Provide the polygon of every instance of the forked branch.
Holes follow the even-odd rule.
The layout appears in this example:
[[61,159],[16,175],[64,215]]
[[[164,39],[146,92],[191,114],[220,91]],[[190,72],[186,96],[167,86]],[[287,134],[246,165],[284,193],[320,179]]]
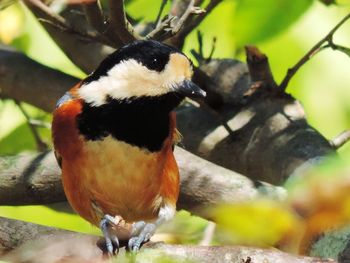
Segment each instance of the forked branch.
[[286,76],[284,78],[279,86],[280,89],[284,91],[287,87],[289,82],[299,69],[307,62],[317,53],[325,48],[332,47],[330,48],[334,49],[345,52],[344,51],[344,47],[335,45],[333,42],[333,37],[335,33],[350,17],[350,13],[349,13],[323,38],[310,49],[292,68],[288,69]]

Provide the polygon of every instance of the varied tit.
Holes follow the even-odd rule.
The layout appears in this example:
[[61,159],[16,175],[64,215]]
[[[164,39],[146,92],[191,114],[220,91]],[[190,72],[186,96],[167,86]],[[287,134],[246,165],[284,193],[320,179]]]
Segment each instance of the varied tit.
[[179,191],[179,172],[173,153],[173,148],[177,138],[175,114],[172,110],[186,97],[204,97],[206,93],[191,81],[193,70],[190,60],[180,51],[170,46],[154,41],[136,41],[121,48],[106,58],[95,71],[66,93],[57,103],[53,116],[53,139],[56,157],[62,169],[63,186],[68,200],[75,211],[88,221],[100,227],[104,235],[108,252],[113,253],[119,246],[118,236],[111,230],[115,225],[115,215],[132,224],[131,234],[128,244],[130,251],[137,251],[143,243],[149,240],[158,225],[174,217]]

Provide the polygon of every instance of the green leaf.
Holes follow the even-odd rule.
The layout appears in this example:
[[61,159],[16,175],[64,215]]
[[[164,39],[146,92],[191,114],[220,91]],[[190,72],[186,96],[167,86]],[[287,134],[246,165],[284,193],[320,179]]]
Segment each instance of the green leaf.
[[238,0],[233,20],[234,26],[233,33],[236,39],[236,43],[240,46],[247,44],[254,44],[268,39],[285,30],[301,16],[311,5],[313,1],[311,0],[299,0],[295,1],[285,0],[267,0],[263,1],[259,0]]

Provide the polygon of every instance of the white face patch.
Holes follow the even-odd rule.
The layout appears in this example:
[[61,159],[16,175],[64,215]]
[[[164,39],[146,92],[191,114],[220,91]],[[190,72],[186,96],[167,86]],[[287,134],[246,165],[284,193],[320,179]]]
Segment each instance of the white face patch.
[[96,80],[81,86],[78,93],[84,100],[94,106],[100,106],[106,103],[107,96],[116,99],[128,99],[133,97],[152,96],[159,96],[167,93],[173,90],[175,86],[186,79],[190,79],[192,75],[192,67],[188,59],[183,54],[175,53],[170,55],[169,61],[162,72],[153,71],[144,66],[133,59],[123,61],[112,68],[107,72],[107,76],[103,76]]

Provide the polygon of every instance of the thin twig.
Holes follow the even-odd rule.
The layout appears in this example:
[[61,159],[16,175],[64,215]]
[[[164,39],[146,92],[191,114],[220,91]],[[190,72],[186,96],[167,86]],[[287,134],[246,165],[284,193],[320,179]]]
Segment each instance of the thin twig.
[[205,17],[209,15],[209,14],[217,5],[223,1],[224,0],[211,0],[205,8],[204,7],[205,12],[204,14],[195,18],[189,23],[188,23],[184,26],[179,34],[179,38],[184,39],[185,39],[187,35],[203,21]]
[[41,1],[39,0],[24,0],[24,2],[33,6],[37,8],[37,10],[41,12],[44,16],[48,17],[52,23],[54,23],[63,28],[72,28],[71,26],[65,18],[55,13],[46,5]]
[[46,151],[48,148],[47,144],[44,142],[42,140],[36,128],[32,123],[31,118],[19,101],[15,100],[14,101],[19,108],[23,115],[26,119],[29,127],[32,133],[36,143],[37,149],[39,151]]
[[154,24],[156,29],[160,24],[161,20],[161,16],[163,12],[164,8],[167,3],[167,0],[162,0],[162,1],[157,17]]
[[198,51],[199,49],[199,55],[202,57],[200,58],[204,58],[203,49],[203,35],[199,29],[197,32],[197,38],[199,47]]
[[29,123],[32,125],[36,127],[46,128],[47,129],[51,129],[51,125],[50,123],[35,119],[31,119],[30,118]]
[[330,43],[334,34],[350,17],[350,12],[323,38],[310,49],[293,67],[289,69],[288,70],[286,75],[279,86],[280,89],[284,91],[287,87],[289,82],[291,79],[296,73],[306,62],[310,60],[311,57],[321,49],[322,49],[322,45],[325,43]]
[[101,6],[99,1],[95,0],[95,1],[84,3],[82,6],[85,13],[86,18],[89,24],[99,32],[104,35],[106,29],[106,25],[105,20]]
[[212,43],[212,47],[208,57],[207,56],[206,61],[208,64],[211,60],[216,48],[216,44],[217,38],[215,37],[213,37]]
[[50,20],[45,19],[41,18],[38,18],[38,21],[48,24],[53,27],[58,29],[58,30],[76,35],[76,37],[83,41],[94,43],[94,42],[98,42],[112,47],[116,47],[116,45],[103,35],[99,34],[96,32],[91,32],[85,31],[87,32],[77,31],[73,29],[74,28],[62,26]]
[[163,35],[170,31],[171,31],[172,24],[176,17],[172,16],[168,15],[170,16],[165,17],[161,23],[153,30],[146,35],[145,38],[146,39],[152,39],[161,40]]
[[[175,19],[171,16],[157,27],[156,29],[149,33],[146,37],[147,39],[152,38],[153,38],[159,41],[162,41],[175,35],[183,28],[188,21],[192,14],[200,14],[206,11],[198,7],[195,7],[195,0],[191,0],[187,7],[185,12],[183,14],[173,26],[171,23],[169,23],[175,21],[173,20]],[[169,18],[170,19],[172,20],[169,22]]]
[[124,0],[109,0],[109,22],[108,36],[111,36],[112,39],[118,42],[123,45],[131,42],[137,39],[140,39],[140,37],[135,31],[133,27],[127,19],[124,6]]
[[331,140],[329,142],[333,148],[338,149],[350,140],[350,130],[345,130],[347,131],[344,131]]
[[83,39],[88,41],[104,43],[104,44],[111,45],[111,42],[103,36],[92,32],[83,31],[71,24],[63,17],[53,12],[49,7],[39,0],[25,0],[25,3],[35,8],[41,14],[41,18],[38,18],[39,21],[50,24],[52,26],[57,28],[62,31],[71,33],[79,36]]
[[333,40],[333,36],[334,35],[330,36],[328,40],[328,44],[322,46],[317,52],[321,51],[322,50],[327,48],[331,48],[333,50],[339,51],[347,55],[348,56],[350,56],[350,48],[340,45],[334,43]]
[[183,15],[181,16],[176,24],[172,30],[172,35],[174,35],[180,31],[180,30],[184,25],[184,24],[188,19],[191,14],[192,14],[194,7],[195,0],[191,0],[189,3],[187,8]]
[[203,36],[200,30],[198,30],[197,33],[198,48],[198,52],[192,48],[190,52],[194,56],[200,66],[202,64],[204,60],[203,47]]

